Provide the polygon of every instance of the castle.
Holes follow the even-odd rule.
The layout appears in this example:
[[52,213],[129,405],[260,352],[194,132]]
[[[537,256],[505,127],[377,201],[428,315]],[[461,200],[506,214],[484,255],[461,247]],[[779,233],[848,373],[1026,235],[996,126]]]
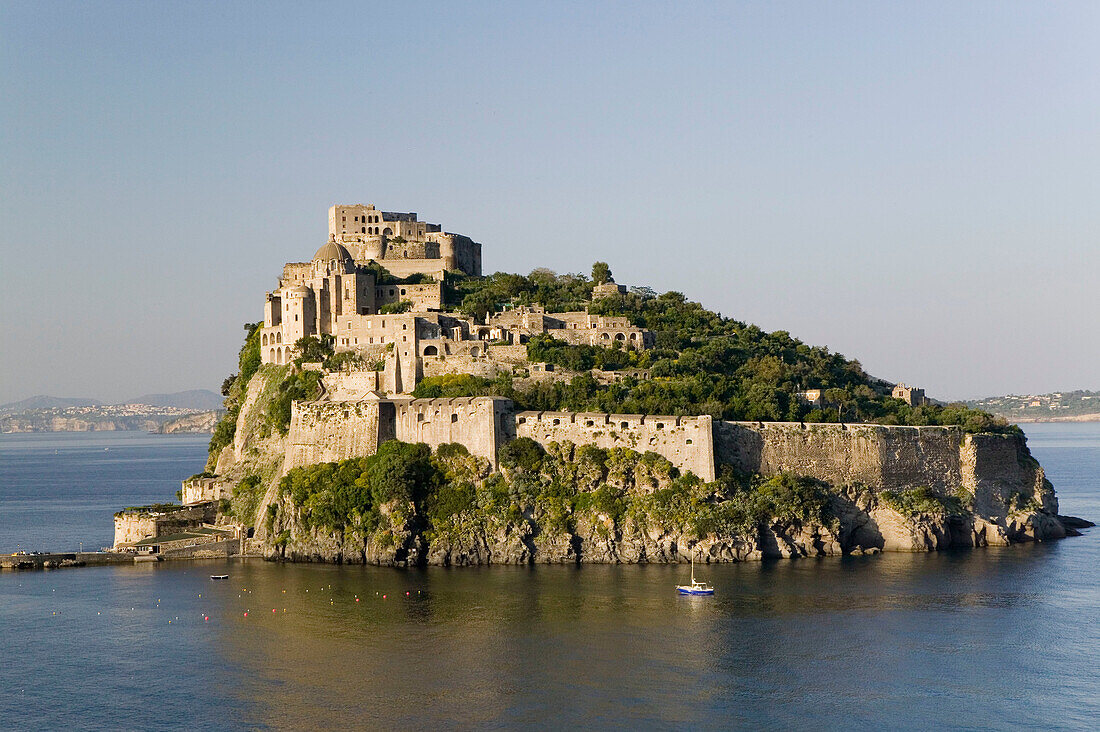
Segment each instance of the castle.
[[[549,313],[537,305],[487,315],[483,323],[444,311],[444,280],[448,273],[481,275],[481,245],[462,235],[443,233],[439,226],[418,221],[415,213],[381,212],[372,205],[336,206],[329,209],[329,241],[318,249],[310,261],[285,264],[276,290],[267,293],[260,337],[262,363],[287,364],[295,357],[295,344],[305,336],[332,336],[335,350],[355,352],[371,362],[384,362],[384,369],[368,388],[398,394],[411,392],[423,377],[450,373],[469,373],[488,377],[526,365],[526,344],[533,335],[549,334],[573,344],[613,346],[642,350],[654,346],[653,333],[633,326],[626,318],[593,315],[585,311]],[[391,275],[380,280],[379,264]]]

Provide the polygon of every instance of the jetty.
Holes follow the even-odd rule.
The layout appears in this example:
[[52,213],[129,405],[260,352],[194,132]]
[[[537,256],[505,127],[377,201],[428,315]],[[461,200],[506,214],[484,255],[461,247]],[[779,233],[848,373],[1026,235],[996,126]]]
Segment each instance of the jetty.
[[21,552],[0,555],[0,569],[23,570],[36,570],[71,567],[94,566],[117,564],[133,564],[136,556],[132,553],[104,551],[96,552],[81,552],[63,552],[33,553]]

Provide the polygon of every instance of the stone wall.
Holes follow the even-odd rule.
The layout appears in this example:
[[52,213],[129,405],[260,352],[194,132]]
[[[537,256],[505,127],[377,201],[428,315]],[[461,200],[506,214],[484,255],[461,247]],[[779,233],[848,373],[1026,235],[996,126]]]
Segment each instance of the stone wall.
[[314,401],[310,402],[297,401],[293,404],[284,465],[284,473],[289,469],[313,464],[337,461],[374,454],[379,443],[379,402],[375,400],[339,402]]
[[396,439],[407,442],[422,442],[434,447],[449,443],[463,444],[471,453],[488,459],[493,465],[497,466],[497,451],[511,435],[512,408],[510,400],[491,397],[461,397],[459,398],[418,399],[396,404]]
[[216,501],[229,495],[226,484],[218,478],[193,478],[182,482],[181,503],[187,505]]
[[964,433],[957,427],[891,427],[871,425],[774,423],[720,421],[715,424],[715,454],[719,464],[728,463],[741,472],[769,475],[786,472],[814,477],[836,485],[859,483],[883,489],[925,486],[948,493],[962,484],[960,449]]
[[557,412],[518,412],[515,416],[516,437],[527,437],[545,446],[553,442],[569,441],[579,445],[590,444],[605,448],[622,447],[643,453],[649,451],[662,455],[682,470],[691,471],[708,482],[715,478],[714,446],[712,436],[712,420],[710,416],[693,417]]
[[977,512],[987,516],[1003,516],[1011,512],[1009,504],[1016,495],[1032,498],[1050,513],[1057,513],[1057,502],[1038,464],[1031,458],[1021,440],[1015,436],[990,434],[970,435],[958,427],[918,427],[863,425],[733,422],[718,421],[714,426],[715,454],[718,464],[728,463],[741,472],[769,475],[786,472],[818,478],[835,486],[858,483],[880,490],[899,490],[927,487],[944,496],[960,495],[960,490],[973,496]]

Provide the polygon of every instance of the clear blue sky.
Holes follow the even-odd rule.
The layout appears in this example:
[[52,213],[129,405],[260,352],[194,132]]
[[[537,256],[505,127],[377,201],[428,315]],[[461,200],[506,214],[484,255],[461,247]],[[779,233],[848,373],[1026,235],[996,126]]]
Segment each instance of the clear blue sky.
[[941,399],[1100,386],[1100,245],[1100,5],[1093,3],[473,3],[20,3],[0,4],[0,403],[39,393],[121,399],[145,392],[217,387],[234,368],[244,322],[258,320],[283,262],[306,259],[325,240],[328,205],[370,201],[388,210],[408,210],[482,242],[488,271],[588,271],[593,259],[607,260],[621,282],[684,292],[715,310],[858,358],[874,375],[921,385]]

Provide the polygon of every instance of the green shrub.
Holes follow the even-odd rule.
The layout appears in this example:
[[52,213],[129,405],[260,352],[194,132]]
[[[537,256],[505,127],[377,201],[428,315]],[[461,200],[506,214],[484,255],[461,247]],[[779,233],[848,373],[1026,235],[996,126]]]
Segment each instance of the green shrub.
[[897,491],[887,490],[879,494],[883,501],[891,508],[904,515],[912,517],[924,514],[940,516],[960,515],[965,513],[962,502],[957,496],[941,496],[927,486]]
[[305,401],[316,400],[320,395],[320,382],[321,376],[319,372],[310,370],[294,370],[278,385],[276,395],[269,403],[266,416],[268,425],[283,435],[287,434],[292,414],[292,405],[294,401]]
[[500,464],[514,470],[521,470],[535,474],[540,469],[545,452],[541,445],[530,438],[520,437],[505,444],[498,452],[498,457]]

